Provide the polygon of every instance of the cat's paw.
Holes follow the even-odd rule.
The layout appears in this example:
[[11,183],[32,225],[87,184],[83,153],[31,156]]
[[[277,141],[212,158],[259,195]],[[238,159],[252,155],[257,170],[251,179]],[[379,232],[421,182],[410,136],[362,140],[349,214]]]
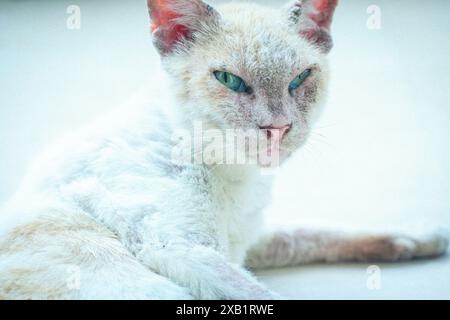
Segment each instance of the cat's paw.
[[264,292],[260,292],[253,294],[255,295],[250,295],[249,299],[252,300],[282,300],[282,299],[281,295],[277,293],[270,290],[264,290]]
[[242,292],[236,295],[233,295],[223,298],[228,300],[230,299],[233,300],[281,300],[282,298],[280,295],[270,290],[264,289],[257,289],[257,290],[245,292]]
[[438,256],[445,254],[447,252],[449,243],[450,235],[450,231],[446,229],[442,228],[428,233],[421,237],[417,239],[417,247],[416,251],[417,257]]
[[175,285],[164,283],[156,284],[156,282],[153,286],[148,288],[145,293],[144,299],[151,300],[192,300],[195,298],[189,294],[187,289]]
[[446,230],[440,229],[432,232],[429,232],[417,237],[411,236],[397,236],[386,238],[387,249],[385,252],[385,259],[394,261],[399,260],[405,260],[419,258],[437,257],[446,253],[448,249],[449,239],[450,233]]
[[203,294],[197,298],[199,299],[214,300],[280,300],[282,299],[280,295],[266,288],[261,284],[257,282],[250,283],[246,282],[241,282],[239,283],[235,283],[231,286],[228,284],[223,284],[214,288],[211,287],[207,290],[203,290]]

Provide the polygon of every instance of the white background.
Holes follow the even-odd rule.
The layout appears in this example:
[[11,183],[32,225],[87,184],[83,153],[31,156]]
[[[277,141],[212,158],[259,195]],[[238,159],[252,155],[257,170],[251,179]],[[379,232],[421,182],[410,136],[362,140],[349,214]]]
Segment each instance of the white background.
[[[375,229],[385,231],[389,229],[450,225],[450,110],[449,106],[450,96],[450,24],[448,17],[450,2],[444,0],[348,1],[339,4],[333,27],[335,47],[330,56],[332,76],[328,106],[310,142],[281,170],[274,192],[274,203],[266,214],[273,223],[347,229]],[[4,201],[13,193],[36,153],[60,135],[85,124],[93,118],[125,102],[134,92],[151,86],[159,60],[151,44],[145,0],[81,1],[44,1],[0,1],[0,202]],[[367,290],[366,264],[308,266],[258,273],[263,281],[289,298],[450,298],[450,258],[440,260],[381,265],[382,289],[377,291]],[[81,30],[66,29],[67,8],[71,3],[81,7]],[[369,16],[366,11],[370,4],[377,4],[381,10],[381,30],[369,30],[365,24]],[[258,1],[277,5],[280,1]]]

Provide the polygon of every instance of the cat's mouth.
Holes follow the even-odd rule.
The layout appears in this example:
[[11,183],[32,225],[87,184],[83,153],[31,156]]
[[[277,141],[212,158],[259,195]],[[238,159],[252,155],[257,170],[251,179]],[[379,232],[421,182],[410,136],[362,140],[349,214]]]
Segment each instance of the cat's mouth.
[[259,142],[258,151],[256,155],[258,165],[264,168],[272,167],[276,167],[282,164],[292,153],[291,147],[290,149],[286,140],[288,134],[291,129],[291,125],[287,128],[277,129],[264,129],[263,131],[265,139]]
[[280,149],[280,147],[284,139],[291,130],[292,128],[292,124],[286,124],[288,125],[277,126],[273,125],[269,126],[259,126],[259,128],[262,132],[266,136],[268,144],[270,145],[270,149]]
[[259,126],[252,128],[206,129],[203,126],[195,125],[192,132],[187,132],[181,139],[173,138],[180,143],[174,145],[174,149],[172,153],[178,157],[183,157],[182,161],[200,161],[207,164],[217,163],[234,165],[239,164],[256,164],[262,167],[276,167],[289,157],[292,153],[295,146],[292,141],[300,140],[295,138],[296,134],[292,124],[277,127],[271,126]]

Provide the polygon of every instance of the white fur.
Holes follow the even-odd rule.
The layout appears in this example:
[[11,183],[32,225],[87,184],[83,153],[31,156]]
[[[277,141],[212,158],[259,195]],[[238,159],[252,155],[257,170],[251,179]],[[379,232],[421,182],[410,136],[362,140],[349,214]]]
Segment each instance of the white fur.
[[[271,177],[263,175],[257,166],[187,164],[181,168],[171,162],[171,133],[178,128],[191,129],[192,120],[200,119],[208,128],[251,127],[260,122],[270,123],[281,115],[290,119],[296,124],[286,142],[286,147],[291,153],[303,143],[323,104],[327,74],[326,56],[290,28],[283,11],[251,5],[228,4],[218,9],[222,19],[218,25],[201,25],[195,46],[180,47],[177,53],[162,59],[171,80],[159,79],[158,95],[123,108],[69,137],[65,137],[36,160],[20,189],[2,210],[0,229],[0,298],[106,298],[177,299],[190,298],[213,299],[266,299],[278,296],[265,288],[243,267],[248,251],[261,235],[263,225],[262,210],[270,201]],[[261,80],[260,98],[254,102],[240,101],[249,106],[244,113],[237,113],[236,97],[210,75],[210,69],[219,68],[224,62],[237,73],[244,70],[249,81]],[[314,97],[292,98],[283,93],[296,72],[311,65],[317,66],[317,70],[309,85],[317,88]],[[72,265],[80,270],[80,288],[76,289],[67,286]],[[267,240],[254,256],[265,256]],[[282,250],[267,257],[268,261],[279,254]],[[285,256],[271,265],[280,265]],[[304,105],[301,113],[296,104]],[[278,111],[269,112],[270,106]],[[214,39],[208,38],[214,32]]]

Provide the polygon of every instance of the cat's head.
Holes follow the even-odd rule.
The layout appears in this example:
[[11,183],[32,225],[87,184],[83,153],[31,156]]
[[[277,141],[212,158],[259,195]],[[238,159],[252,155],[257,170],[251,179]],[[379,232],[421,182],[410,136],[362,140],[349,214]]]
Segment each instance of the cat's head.
[[303,144],[314,121],[320,112],[327,85],[327,67],[326,56],[332,46],[329,27],[338,0],[297,0],[282,8],[270,8],[248,3],[230,3],[214,8],[200,0],[148,0],[154,44],[162,57],[163,65],[171,77],[173,92],[180,103],[180,111],[186,121],[201,120],[206,128],[226,129],[231,128],[256,129],[269,129],[268,138],[281,140],[280,147],[282,155],[286,156]]

